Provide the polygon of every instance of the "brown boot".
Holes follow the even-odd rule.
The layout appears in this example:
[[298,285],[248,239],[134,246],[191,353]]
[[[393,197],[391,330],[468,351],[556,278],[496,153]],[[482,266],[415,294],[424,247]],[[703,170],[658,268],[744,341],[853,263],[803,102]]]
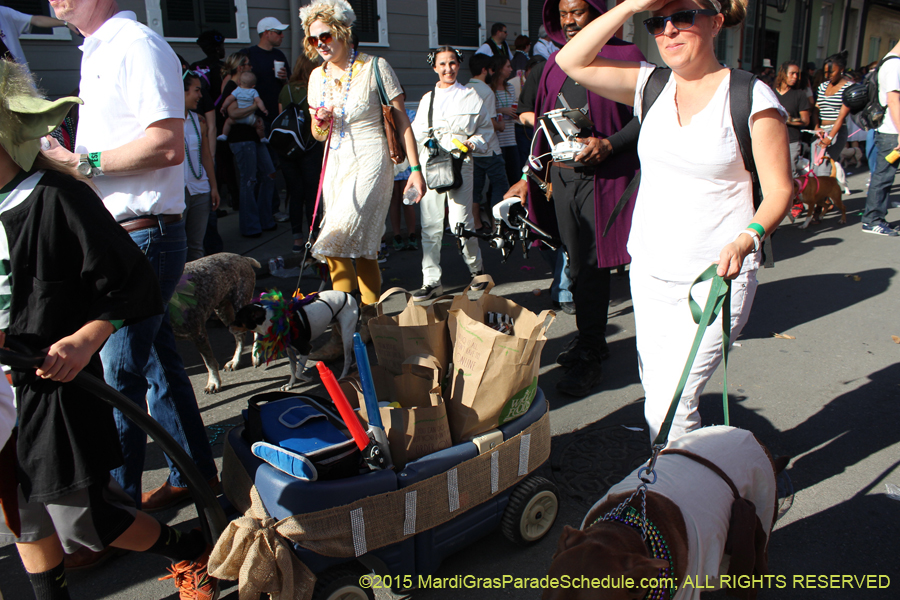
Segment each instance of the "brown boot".
[[343,343],[339,324],[335,322],[332,327],[331,336],[327,342],[320,348],[314,351],[308,356],[308,360],[313,361],[317,361],[328,362],[343,358],[344,354]]
[[[188,487],[180,487],[172,486],[167,480],[163,485],[150,492],[142,493],[141,503],[142,503],[141,509],[145,512],[154,512],[163,510],[176,505],[191,498]],[[207,481],[211,489],[218,495],[221,491],[221,486],[217,475]]]
[[371,337],[368,325],[369,320],[377,317],[377,308],[375,304],[370,304],[366,305],[362,305],[360,309],[360,325],[359,332],[364,344],[369,344]]

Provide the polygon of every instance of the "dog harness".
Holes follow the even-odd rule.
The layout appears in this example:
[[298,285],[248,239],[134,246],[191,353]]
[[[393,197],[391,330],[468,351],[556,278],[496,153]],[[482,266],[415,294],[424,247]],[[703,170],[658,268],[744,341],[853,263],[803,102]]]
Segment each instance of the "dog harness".
[[802,178],[798,178],[794,180],[797,184],[799,189],[798,198],[803,192],[809,183],[810,175],[814,178],[816,182],[816,193],[818,194],[820,188],[820,184],[818,178],[812,170],[806,172]]

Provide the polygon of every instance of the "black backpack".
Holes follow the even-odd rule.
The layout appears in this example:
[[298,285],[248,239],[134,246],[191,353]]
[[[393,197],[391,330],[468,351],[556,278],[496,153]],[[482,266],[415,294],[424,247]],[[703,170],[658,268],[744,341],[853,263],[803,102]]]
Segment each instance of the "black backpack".
[[305,95],[299,102],[295,102],[292,96],[292,91],[289,87],[291,103],[273,120],[269,136],[269,143],[280,156],[293,161],[297,160],[317,143],[310,130],[310,116],[305,105],[307,99]]
[[[739,148],[745,168],[751,175],[754,208],[758,208],[762,200],[762,193],[753,155],[749,121],[751,113],[753,87],[757,79],[756,75],[739,69],[731,69],[730,92],[730,112]],[[672,69],[661,67],[656,67],[645,84],[641,112],[641,124],[644,121],[650,109],[659,96],[669,80]],[[613,221],[633,195],[640,182],[640,171],[638,171],[617,204],[608,221],[604,235],[609,231]],[[771,236],[763,242],[763,260],[766,267],[775,265],[771,245]]]
[[869,72],[862,83],[854,84],[846,88],[842,94],[842,101],[850,108],[856,122],[860,127],[867,131],[880,127],[887,113],[887,108],[880,103],[878,89],[878,74],[881,67],[886,61],[900,57],[896,56],[887,56],[880,61],[876,68]]

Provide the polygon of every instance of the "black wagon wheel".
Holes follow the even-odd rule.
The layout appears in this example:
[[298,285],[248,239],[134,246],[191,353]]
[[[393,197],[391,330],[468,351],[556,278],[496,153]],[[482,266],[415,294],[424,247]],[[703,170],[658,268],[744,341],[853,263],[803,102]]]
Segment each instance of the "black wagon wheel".
[[[126,397],[97,377],[82,371],[68,385],[77,385],[119,410],[157,443],[177,467],[184,477],[200,518],[201,528],[206,540],[213,545],[229,523],[216,497],[192,460],[184,450],[157,421]],[[19,369],[31,369],[39,367],[44,361],[45,355],[35,352],[18,341],[6,338],[6,348],[0,348],[0,363]]]
[[375,596],[370,584],[366,587],[361,587],[360,579],[370,572],[358,564],[346,564],[330,568],[318,576],[313,595],[313,600],[374,600]]
[[545,478],[533,475],[519,483],[513,491],[502,518],[500,528],[505,537],[514,543],[521,544],[531,544],[543,538],[551,529],[559,512],[559,494],[556,486]]

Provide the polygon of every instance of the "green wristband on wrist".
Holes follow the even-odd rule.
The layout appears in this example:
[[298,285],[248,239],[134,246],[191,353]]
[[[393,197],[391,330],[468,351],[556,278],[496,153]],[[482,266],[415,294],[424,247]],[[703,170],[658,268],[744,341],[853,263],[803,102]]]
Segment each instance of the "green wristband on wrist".
[[124,320],[109,320],[110,324],[114,327],[114,333],[118,331],[124,324]]
[[411,172],[420,172],[421,170],[421,166],[419,165],[415,165],[410,167]]
[[92,168],[101,168],[101,152],[92,152],[88,154],[88,162]]
[[527,173],[523,173],[521,177],[521,181],[527,181],[528,179],[528,175]]
[[756,232],[759,236],[761,241],[765,237],[766,233],[765,229],[760,224],[756,223],[750,223],[747,228],[752,230]]

